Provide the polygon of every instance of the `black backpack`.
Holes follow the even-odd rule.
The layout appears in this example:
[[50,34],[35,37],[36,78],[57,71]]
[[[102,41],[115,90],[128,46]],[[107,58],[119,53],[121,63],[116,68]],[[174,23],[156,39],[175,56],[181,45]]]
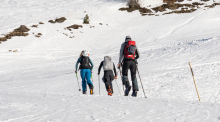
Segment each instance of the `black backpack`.
[[89,63],[90,63],[89,58],[90,57],[85,56],[87,57],[83,56],[81,58],[80,65],[80,69],[91,69],[91,67]]

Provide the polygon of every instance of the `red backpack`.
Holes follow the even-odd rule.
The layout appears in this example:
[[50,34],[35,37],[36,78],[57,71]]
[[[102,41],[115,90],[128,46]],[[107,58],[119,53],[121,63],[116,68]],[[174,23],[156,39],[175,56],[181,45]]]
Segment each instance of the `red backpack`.
[[135,59],[136,46],[134,45],[136,44],[135,41],[130,41],[132,40],[129,41],[125,43],[124,54],[124,58],[127,59]]

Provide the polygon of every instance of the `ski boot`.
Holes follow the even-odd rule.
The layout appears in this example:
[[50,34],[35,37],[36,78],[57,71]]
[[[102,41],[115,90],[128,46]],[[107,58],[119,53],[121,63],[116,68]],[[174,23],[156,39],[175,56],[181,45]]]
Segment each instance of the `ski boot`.
[[128,96],[131,88],[131,86],[129,85],[124,86],[126,87],[125,91],[125,95],[123,96]]
[[86,91],[83,91],[83,94],[86,94]]
[[94,86],[91,84],[89,84],[90,91],[90,95],[92,95],[94,93],[93,88],[94,90]]
[[111,96],[112,96],[112,91],[110,87],[110,85],[108,89],[107,92],[108,90],[108,95]]
[[137,97],[137,90],[134,90],[131,96],[133,97]]
[[108,95],[111,96],[112,96],[112,90],[110,89],[108,89]]
[[90,94],[91,96],[94,92],[93,93],[93,88],[90,88]]

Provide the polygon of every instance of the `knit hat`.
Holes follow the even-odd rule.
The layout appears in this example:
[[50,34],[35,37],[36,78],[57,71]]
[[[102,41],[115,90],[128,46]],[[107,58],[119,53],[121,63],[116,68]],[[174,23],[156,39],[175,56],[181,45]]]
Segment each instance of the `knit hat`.
[[125,39],[130,39],[132,38],[128,35],[128,37],[127,35]]

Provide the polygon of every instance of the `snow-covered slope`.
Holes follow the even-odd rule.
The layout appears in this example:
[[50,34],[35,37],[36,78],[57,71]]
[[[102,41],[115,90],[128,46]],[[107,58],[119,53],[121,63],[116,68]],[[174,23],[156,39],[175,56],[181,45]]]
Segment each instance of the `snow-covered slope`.
[[[0,121],[5,122],[22,122],[26,121],[55,122],[94,121],[163,121],[167,122],[178,121],[197,121],[216,122],[220,121],[220,84],[219,80],[220,58],[219,40],[220,22],[220,6],[205,10],[201,8],[192,13],[184,14],[173,14],[161,16],[141,16],[140,12],[136,11],[129,13],[117,10],[127,4],[122,0],[58,0],[40,0],[36,1],[30,0],[2,0],[0,3],[0,34],[6,34],[23,24],[30,28],[29,36],[25,37],[14,37],[0,44]],[[112,97],[107,96],[103,81],[100,83],[101,87],[101,95],[99,95],[99,85],[97,73],[98,67],[100,63],[106,55],[112,56],[114,63],[118,64],[118,55],[121,43],[123,43],[126,35],[130,35],[136,42],[141,54],[138,64],[141,78],[147,99],[144,96],[139,77],[137,74],[140,91],[137,98],[123,96],[123,91],[120,76],[118,76],[117,83],[120,89],[118,90],[115,80],[113,81],[114,93]],[[83,95],[79,90],[77,80],[74,72],[76,60],[83,49],[90,50],[90,57],[95,65],[93,72],[93,78],[95,89],[95,95]],[[191,62],[201,100],[201,102],[199,102],[188,63]],[[63,23],[52,24],[47,21],[57,17],[65,17],[68,19]],[[146,1],[142,1],[143,5],[149,6],[151,2],[153,6],[161,5],[163,1],[150,0]],[[83,25],[83,28],[70,31],[64,28],[74,24]],[[86,25],[82,24],[83,18],[87,13],[90,18],[90,24]],[[41,38],[34,37],[38,33],[42,33]],[[37,29],[30,26],[38,24]],[[18,50],[18,52],[9,52],[9,50]],[[44,24],[37,23],[42,21]]]

